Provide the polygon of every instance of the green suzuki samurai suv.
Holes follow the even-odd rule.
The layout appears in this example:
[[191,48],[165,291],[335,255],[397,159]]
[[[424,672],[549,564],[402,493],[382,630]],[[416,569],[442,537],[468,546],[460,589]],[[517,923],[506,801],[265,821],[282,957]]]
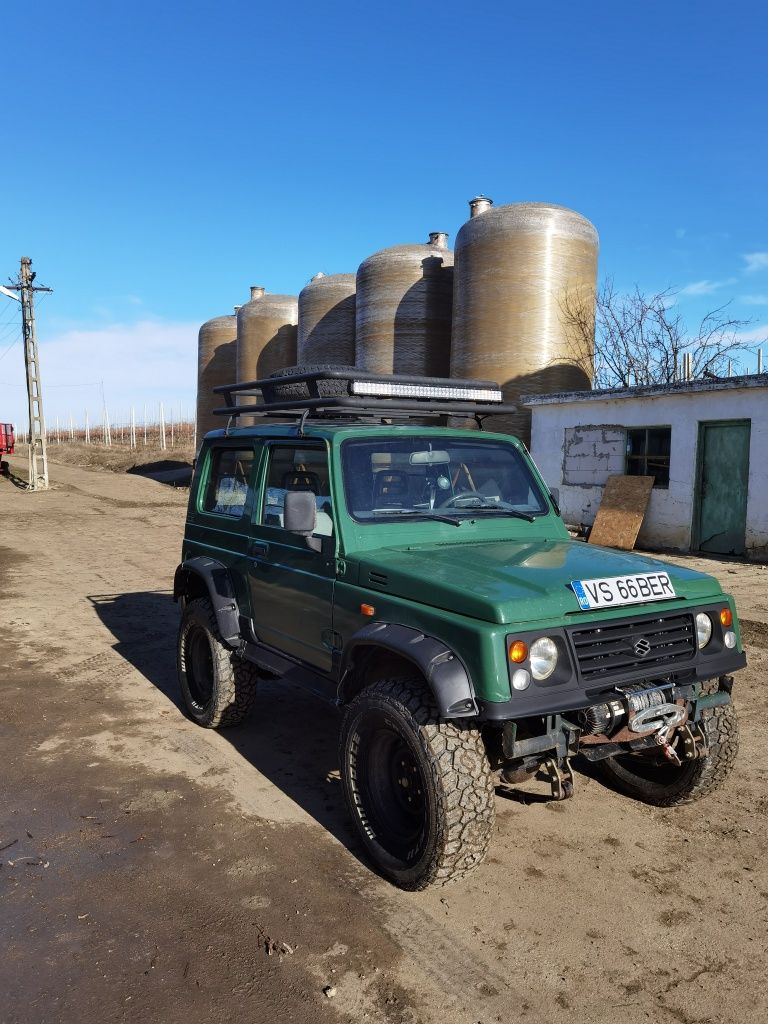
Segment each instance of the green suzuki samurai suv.
[[[549,782],[554,800],[573,792],[572,757],[585,758],[620,791],[651,804],[668,807],[702,797],[720,785],[732,768],[739,742],[730,673],[746,664],[733,600],[712,577],[652,559],[584,544],[570,537],[553,496],[519,439],[481,430],[484,417],[510,412],[497,385],[488,382],[372,375],[347,368],[298,368],[262,380],[222,388],[227,428],[206,434],[196,465],[174,594],[182,609],[178,641],[178,673],[185,706],[196,723],[213,728],[235,725],[247,714],[264,675],[304,685],[342,708],[340,767],[347,806],[367,854],[384,876],[407,890],[460,878],[484,859],[493,830],[495,787],[537,778]],[[422,424],[460,421],[475,420],[480,430]],[[232,427],[239,416],[261,425]]]

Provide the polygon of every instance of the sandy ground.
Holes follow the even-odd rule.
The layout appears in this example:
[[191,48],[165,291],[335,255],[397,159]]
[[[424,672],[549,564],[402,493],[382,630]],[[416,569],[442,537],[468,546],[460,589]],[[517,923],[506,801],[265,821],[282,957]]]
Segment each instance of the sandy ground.
[[768,706],[768,568],[699,560],[737,595],[746,624],[750,668],[739,674],[735,694],[742,725],[742,749],[735,772],[722,790],[702,803],[676,810],[657,810],[629,801],[581,773],[573,801],[498,798],[497,834],[489,861],[464,883],[420,894],[401,894],[371,872],[350,830],[340,792],[336,751],[338,717],[334,710],[283,683],[264,684],[251,722],[221,734],[198,729],[180,711],[173,656],[177,614],[168,592],[182,537],[186,493],[146,479],[51,463],[53,490],[34,495],[0,479],[2,647],[0,651],[0,1021],[4,1024],[134,1021],[165,1022],[357,1021],[436,1024],[514,1022],[739,1022],[766,1019],[768,893],[765,722]]

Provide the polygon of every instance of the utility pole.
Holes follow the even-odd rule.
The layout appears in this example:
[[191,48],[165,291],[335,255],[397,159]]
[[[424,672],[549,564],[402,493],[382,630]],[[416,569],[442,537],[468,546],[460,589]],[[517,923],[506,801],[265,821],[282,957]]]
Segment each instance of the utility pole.
[[38,350],[36,336],[34,310],[34,292],[51,292],[51,289],[33,285],[36,274],[31,271],[31,258],[21,257],[19,280],[11,285],[13,291],[2,287],[2,293],[21,302],[22,323],[29,415],[29,490],[43,490],[49,487],[47,456],[47,446]]

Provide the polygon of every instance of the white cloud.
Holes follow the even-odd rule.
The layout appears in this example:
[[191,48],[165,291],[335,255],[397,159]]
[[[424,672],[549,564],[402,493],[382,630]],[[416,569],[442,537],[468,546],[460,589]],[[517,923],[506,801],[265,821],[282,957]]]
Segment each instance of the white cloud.
[[749,345],[754,345],[758,347],[768,343],[768,324],[764,324],[744,331],[737,332],[736,336],[739,341]]
[[768,305],[768,294],[754,294],[750,295],[739,296],[739,301],[745,304],[761,306]]
[[730,278],[717,281],[706,279],[691,283],[681,288],[678,294],[682,296],[698,296],[710,294],[722,288],[736,283],[737,278]]
[[[140,418],[145,403],[155,413],[160,401],[177,416],[182,406],[185,417],[192,411],[196,393],[197,344],[198,324],[165,322],[157,320],[145,319],[132,324],[118,323],[91,329],[68,329],[58,334],[50,334],[40,340],[40,359],[46,417],[50,429],[56,415],[67,421],[70,414],[81,424],[86,407],[93,423],[101,417],[101,381],[112,421],[127,419],[133,406]],[[9,399],[19,408],[14,417],[22,422],[24,393],[17,384],[12,391],[3,388],[2,397]],[[23,381],[23,374],[19,372],[19,386]]]
[[746,265],[744,270],[749,273],[768,269],[768,252],[764,251],[742,254]]

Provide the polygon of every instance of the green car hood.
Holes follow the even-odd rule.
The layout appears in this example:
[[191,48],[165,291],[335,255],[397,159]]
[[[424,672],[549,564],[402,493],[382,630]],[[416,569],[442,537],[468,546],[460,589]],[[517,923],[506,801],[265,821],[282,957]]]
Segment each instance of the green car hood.
[[646,557],[574,541],[518,540],[495,540],[480,542],[423,545],[380,549],[372,557],[361,560],[358,579],[361,586],[369,586],[371,570],[375,573],[375,589],[409,600],[495,623],[525,623],[554,618],[579,611],[579,606],[570,584],[572,580],[603,578],[663,570],[668,573],[678,598],[697,602],[719,596],[722,592],[719,583],[713,577]]

